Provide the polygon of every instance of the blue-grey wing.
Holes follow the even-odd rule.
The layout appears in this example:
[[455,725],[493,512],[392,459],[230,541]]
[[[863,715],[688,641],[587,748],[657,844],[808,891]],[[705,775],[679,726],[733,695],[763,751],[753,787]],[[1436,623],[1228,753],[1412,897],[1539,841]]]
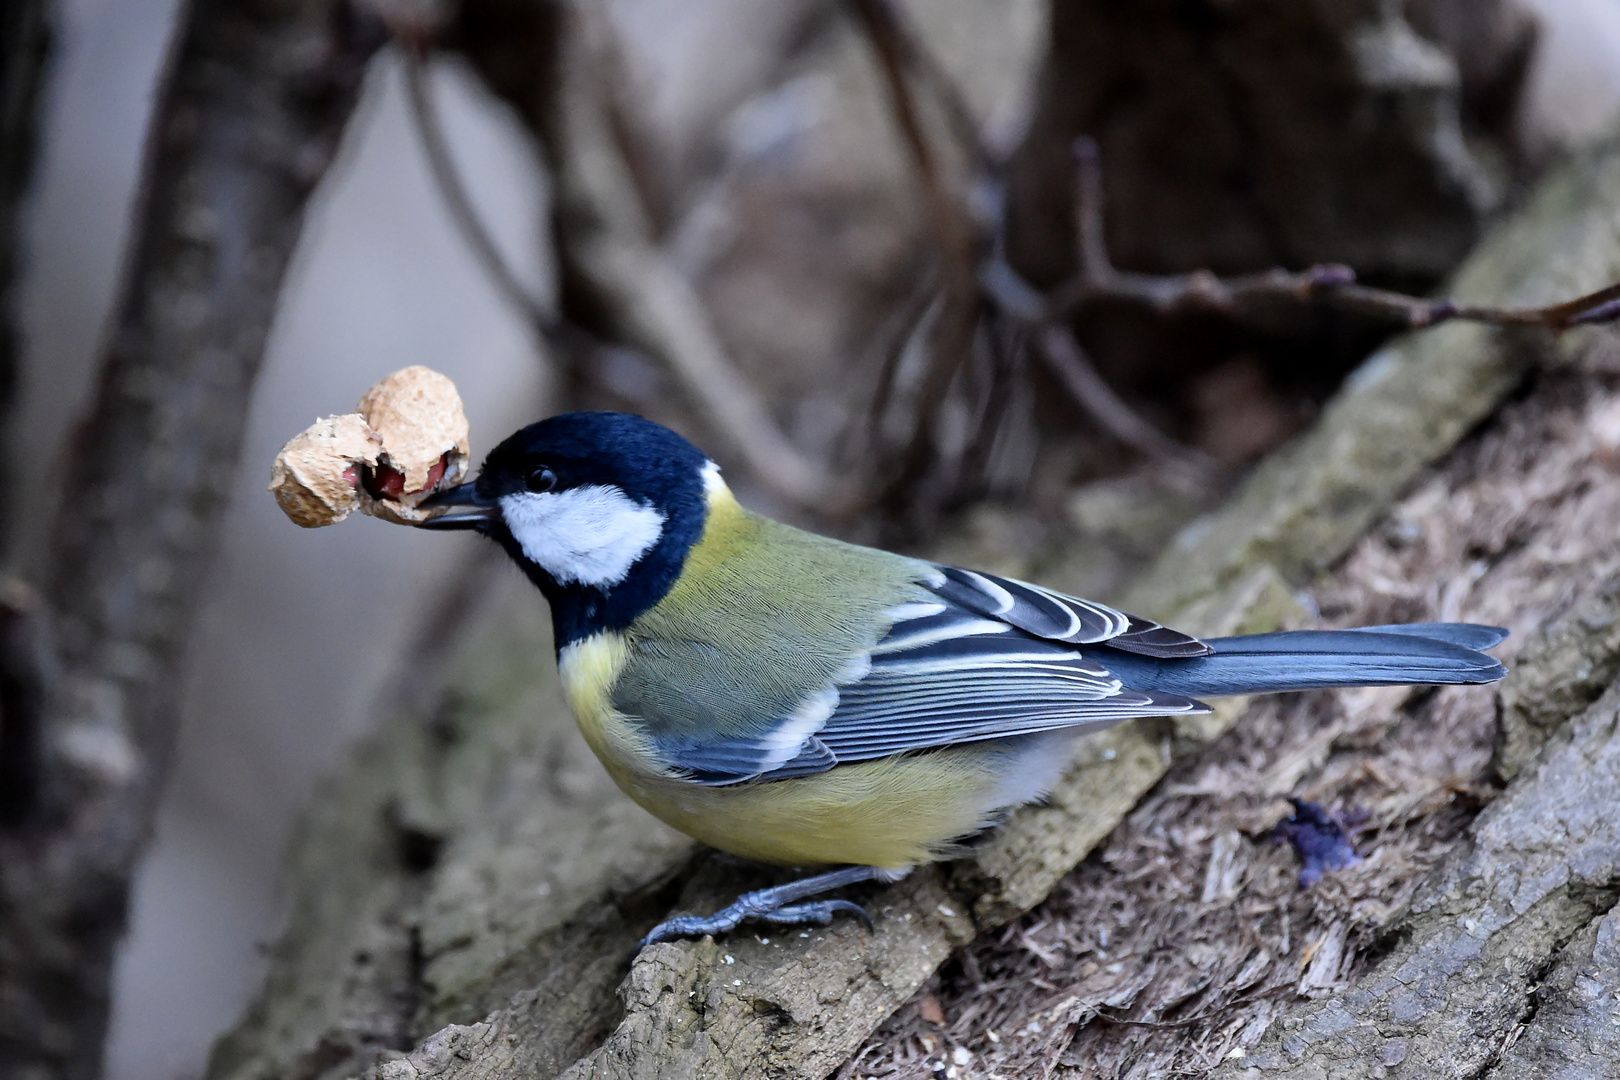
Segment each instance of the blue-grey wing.
[[1101,728],[1133,718],[1208,711],[1203,703],[1177,695],[1129,690],[1080,646],[1105,642],[1124,651],[1165,658],[1206,655],[1210,649],[1195,639],[1099,605],[1013,580],[939,566],[922,600],[895,609],[889,633],[871,650],[868,668],[802,704],[766,736],[660,745],[687,778],[704,785],[782,779],[825,771],[837,765],[907,752],[1068,728]]
[[1121,637],[1134,632],[1151,634],[1157,625],[1144,625],[1110,609],[986,575],[976,575],[1007,595],[993,598],[1003,610],[983,611],[964,606],[956,578],[934,592],[942,598],[934,611],[918,606],[912,617],[900,620],[872,652],[870,668],[862,679],[839,688],[839,704],[815,738],[839,762],[861,761],[908,751],[1029,734],[1061,728],[1102,728],[1135,717],[1204,712],[1208,707],[1188,697],[1131,690],[1075,643],[1104,642],[1116,647]]
[[946,566],[938,566],[939,580],[929,589],[946,607],[974,613],[1006,623],[1038,638],[1074,644],[1105,643],[1118,650],[1159,658],[1177,658],[1210,655],[1210,647],[1192,637],[1143,618],[1127,614],[1098,603],[1073,597],[1017,580]]

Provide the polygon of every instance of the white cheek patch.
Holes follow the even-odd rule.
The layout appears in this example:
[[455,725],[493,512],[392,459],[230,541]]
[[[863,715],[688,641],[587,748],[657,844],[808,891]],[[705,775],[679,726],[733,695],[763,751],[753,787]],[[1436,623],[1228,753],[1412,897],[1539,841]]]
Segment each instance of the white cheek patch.
[[638,503],[615,486],[593,485],[555,493],[516,493],[499,499],[504,522],[526,556],[561,584],[577,583],[593,587],[607,587],[623,582],[631,569],[660,539],[666,517],[649,505]]

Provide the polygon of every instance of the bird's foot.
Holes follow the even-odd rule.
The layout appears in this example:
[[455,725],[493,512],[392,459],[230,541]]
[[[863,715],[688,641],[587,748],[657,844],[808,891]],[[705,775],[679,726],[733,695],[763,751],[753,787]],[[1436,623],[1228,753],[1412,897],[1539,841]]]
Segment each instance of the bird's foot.
[[829,900],[784,906],[758,916],[762,920],[781,925],[829,925],[836,914],[841,912],[854,916],[871,933],[874,929],[874,924],[868,912],[860,905],[844,900]]
[[779,886],[745,893],[732,904],[711,916],[676,916],[654,927],[640,942],[640,947],[676,938],[720,934],[731,930],[747,919],[757,919],[781,925],[828,925],[839,912],[854,915],[871,931],[874,924],[865,909],[849,900],[828,900],[799,903],[803,898],[847,885],[879,878],[884,872],[872,867],[850,867]]

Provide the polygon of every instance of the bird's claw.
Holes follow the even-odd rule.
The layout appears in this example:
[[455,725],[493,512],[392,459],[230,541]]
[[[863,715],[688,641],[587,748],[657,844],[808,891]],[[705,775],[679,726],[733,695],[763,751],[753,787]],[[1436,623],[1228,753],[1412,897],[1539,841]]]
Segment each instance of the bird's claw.
[[852,902],[843,900],[827,900],[785,906],[770,912],[762,913],[756,917],[776,924],[795,925],[811,924],[826,925],[831,923],[836,913],[842,912],[852,915],[860,921],[869,932],[874,930],[873,921],[864,908]]
[[641,940],[638,949],[660,942],[681,938],[720,934],[731,930],[749,917],[779,925],[829,925],[838,913],[846,913],[853,916],[871,933],[875,926],[868,912],[858,904],[841,899],[788,905],[768,911],[748,910],[738,911],[741,901],[709,917],[675,916],[657,925]]
[[863,866],[834,871],[799,881],[746,893],[729,906],[708,917],[686,915],[673,917],[657,925],[641,940],[638,950],[652,944],[677,938],[719,934],[733,929],[746,919],[757,919],[780,925],[828,925],[838,913],[846,913],[858,918],[870,933],[874,928],[873,921],[863,907],[852,902],[838,899],[800,902],[804,897],[847,885],[872,880],[879,872]]

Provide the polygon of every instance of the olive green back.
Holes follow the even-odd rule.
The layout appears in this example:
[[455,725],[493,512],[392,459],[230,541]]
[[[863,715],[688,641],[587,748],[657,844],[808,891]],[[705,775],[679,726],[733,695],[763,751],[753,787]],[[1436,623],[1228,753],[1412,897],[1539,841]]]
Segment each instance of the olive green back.
[[627,632],[631,655],[612,691],[612,704],[656,739],[748,739],[767,734],[810,696],[843,676],[890,627],[889,608],[926,597],[920,583],[931,571],[920,561],[811,534],[744,511],[728,498],[713,508],[702,539],[692,549],[680,579],[660,602],[640,616]]

